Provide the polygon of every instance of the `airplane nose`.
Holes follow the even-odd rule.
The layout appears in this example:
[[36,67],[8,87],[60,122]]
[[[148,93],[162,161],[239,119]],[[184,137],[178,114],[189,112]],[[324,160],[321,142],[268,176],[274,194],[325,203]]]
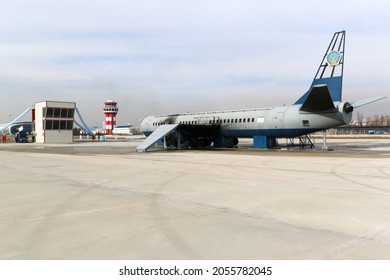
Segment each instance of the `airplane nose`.
[[146,119],[143,119],[140,124],[139,126],[139,130],[142,132],[148,131],[147,130],[148,125]]
[[144,131],[145,126],[142,121],[139,126],[139,129],[141,132]]

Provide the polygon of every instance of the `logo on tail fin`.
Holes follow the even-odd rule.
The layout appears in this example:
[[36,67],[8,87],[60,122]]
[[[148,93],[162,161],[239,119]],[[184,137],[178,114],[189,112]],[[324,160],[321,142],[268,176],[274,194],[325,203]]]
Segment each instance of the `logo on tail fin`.
[[332,51],[328,53],[327,58],[327,62],[328,66],[332,67],[337,66],[340,64],[341,58],[341,53],[337,51]]

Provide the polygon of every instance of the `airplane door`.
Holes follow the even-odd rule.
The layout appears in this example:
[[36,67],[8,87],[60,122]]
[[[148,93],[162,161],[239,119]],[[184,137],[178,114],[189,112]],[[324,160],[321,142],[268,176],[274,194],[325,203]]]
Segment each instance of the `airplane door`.
[[284,128],[283,122],[284,120],[284,116],[287,107],[277,107],[279,108],[275,108],[268,111],[266,117],[264,128],[271,129],[279,129]]
[[271,119],[269,119],[269,125],[268,127],[272,129],[279,128],[283,128],[283,119],[285,110],[277,110],[278,108],[276,110],[272,110],[272,111],[268,113],[267,117]]
[[273,120],[274,128],[283,128],[283,123],[284,111],[282,112],[276,112]]

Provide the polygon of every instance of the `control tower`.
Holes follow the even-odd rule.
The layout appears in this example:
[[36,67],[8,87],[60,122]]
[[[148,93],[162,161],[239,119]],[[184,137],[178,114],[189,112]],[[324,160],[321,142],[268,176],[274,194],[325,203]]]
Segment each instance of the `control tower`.
[[105,117],[105,127],[106,135],[111,135],[113,130],[116,125],[116,116],[118,112],[117,102],[116,102],[112,100],[107,100],[105,103],[104,111]]

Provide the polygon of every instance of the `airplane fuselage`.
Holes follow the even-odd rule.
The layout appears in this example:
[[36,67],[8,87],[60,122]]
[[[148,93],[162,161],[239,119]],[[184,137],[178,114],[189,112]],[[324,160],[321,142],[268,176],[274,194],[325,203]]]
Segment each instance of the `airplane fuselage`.
[[211,126],[217,126],[221,135],[228,137],[244,137],[263,136],[279,138],[286,137],[294,137],[350,123],[352,116],[352,112],[348,113],[344,111],[344,102],[334,102],[335,110],[319,113],[300,112],[301,105],[295,105],[278,107],[225,111],[207,112],[159,116],[148,116],[140,123],[140,129],[147,137],[161,125],[168,124],[178,124],[184,126],[200,126],[204,127]]

